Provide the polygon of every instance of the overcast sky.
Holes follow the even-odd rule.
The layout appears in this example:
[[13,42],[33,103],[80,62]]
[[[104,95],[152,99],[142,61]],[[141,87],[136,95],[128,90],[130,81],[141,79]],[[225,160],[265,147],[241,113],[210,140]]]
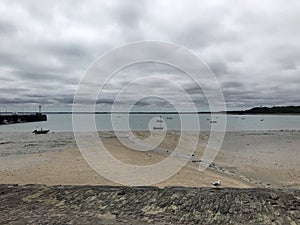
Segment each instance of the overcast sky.
[[[0,0],[0,107],[15,105],[26,106],[39,104],[51,106],[71,105],[73,96],[81,77],[89,66],[99,57],[111,49],[130,42],[145,40],[158,40],[179,44],[191,50],[208,64],[219,80],[229,109],[238,109],[263,105],[300,105],[300,0],[280,1],[275,0],[233,1],[228,0],[190,1],[154,1],[131,0],[125,1],[72,1]],[[106,88],[107,96],[98,100],[100,105],[110,105],[115,95],[124,84],[139,75],[140,71],[163,77],[167,74],[173,74],[179,82],[185,84],[187,80],[184,74],[166,66],[148,65],[140,66],[122,71],[127,76],[116,76]],[[167,83],[162,83],[154,90],[166,93],[180,101],[180,97],[170,91]],[[193,99],[198,105],[204,104],[200,92],[190,92]],[[154,84],[150,82],[142,85],[135,90],[140,93],[145,87],[152,88]],[[161,105],[161,101],[145,100],[143,104]]]

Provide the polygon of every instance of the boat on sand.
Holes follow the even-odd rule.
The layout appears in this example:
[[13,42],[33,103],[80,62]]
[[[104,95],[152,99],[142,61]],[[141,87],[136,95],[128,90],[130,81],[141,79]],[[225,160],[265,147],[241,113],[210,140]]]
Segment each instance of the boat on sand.
[[49,130],[43,130],[42,128],[37,130],[36,128],[32,133],[37,134],[46,134],[51,130],[47,129]]

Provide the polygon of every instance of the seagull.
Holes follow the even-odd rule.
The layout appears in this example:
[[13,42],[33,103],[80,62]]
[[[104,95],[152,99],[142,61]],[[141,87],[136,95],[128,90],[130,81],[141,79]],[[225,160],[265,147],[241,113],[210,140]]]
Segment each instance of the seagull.
[[221,181],[219,179],[217,182],[213,182],[212,185],[215,185],[213,186],[217,187],[221,186]]

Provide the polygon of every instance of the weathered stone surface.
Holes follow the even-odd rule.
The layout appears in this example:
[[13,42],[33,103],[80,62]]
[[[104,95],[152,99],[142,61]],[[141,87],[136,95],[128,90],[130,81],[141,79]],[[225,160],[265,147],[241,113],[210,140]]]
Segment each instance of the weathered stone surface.
[[300,224],[300,190],[248,189],[228,189],[168,187],[161,189],[154,187],[126,187],[104,186],[54,186],[32,185],[19,186],[9,185],[0,185],[0,224]]

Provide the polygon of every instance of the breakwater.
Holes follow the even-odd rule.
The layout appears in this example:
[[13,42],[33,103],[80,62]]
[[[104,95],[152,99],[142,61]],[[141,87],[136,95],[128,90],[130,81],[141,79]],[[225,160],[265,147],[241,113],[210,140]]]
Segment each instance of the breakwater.
[[300,224],[300,190],[257,189],[207,188],[169,187],[164,188],[150,187],[85,186],[55,186],[33,185],[18,186],[1,184],[0,189],[0,224],[7,224],[294,224]]
[[37,113],[33,114],[14,114],[4,115],[0,115],[0,125],[11,124],[17,123],[34,122],[43,121],[47,121],[47,115],[40,113]]

